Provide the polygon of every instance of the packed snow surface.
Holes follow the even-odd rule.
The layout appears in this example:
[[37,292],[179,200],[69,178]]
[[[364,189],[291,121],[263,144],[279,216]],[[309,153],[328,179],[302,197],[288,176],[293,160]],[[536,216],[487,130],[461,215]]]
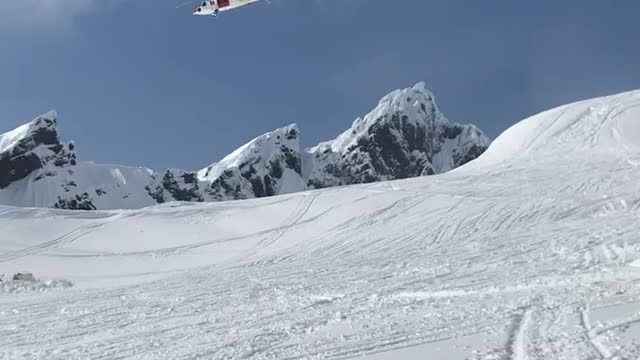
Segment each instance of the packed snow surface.
[[109,209],[128,207],[143,207],[157,204],[147,193],[139,191],[149,184],[152,171],[147,168],[97,164],[89,162],[82,162],[73,167],[72,172],[67,169],[59,170],[55,176],[47,177],[42,177],[40,172],[35,172],[24,179],[17,181],[8,188],[0,193],[0,203],[10,203],[16,206],[41,207],[47,207],[55,203],[60,194],[65,194],[64,185],[72,183],[73,193],[89,193],[93,194],[97,191],[102,191],[110,196],[99,196],[91,200],[98,208]]
[[0,273],[32,272],[40,281],[74,285],[0,293],[0,359],[346,359],[639,359],[640,351],[640,91],[570,105],[529,118],[505,132],[480,158],[452,172],[430,177],[328,189],[254,200],[200,204],[170,203],[139,210],[86,212],[0,207]]

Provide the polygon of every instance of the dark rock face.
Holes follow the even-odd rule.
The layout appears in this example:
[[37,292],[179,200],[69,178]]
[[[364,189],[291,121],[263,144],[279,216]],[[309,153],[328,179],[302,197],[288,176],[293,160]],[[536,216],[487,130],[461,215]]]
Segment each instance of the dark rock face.
[[215,201],[221,201],[229,199],[247,199],[250,193],[255,193],[255,189],[251,189],[253,185],[241,174],[239,169],[235,168],[225,170],[218,178],[213,181],[207,191],[208,195]]
[[457,167],[461,166],[477,158],[481,155],[486,151],[488,147],[483,145],[473,144],[467,149],[454,152],[454,160]]
[[14,182],[23,179],[35,171],[42,168],[45,164],[50,163],[57,167],[61,167],[71,165],[75,165],[76,161],[73,144],[64,144],[60,143],[56,125],[55,117],[46,115],[35,119],[32,123],[28,124],[24,134],[14,145],[0,154],[0,189],[5,188]]
[[25,177],[41,167],[41,160],[37,155],[31,153],[19,155],[14,158],[9,155],[7,155],[0,157],[0,189],[5,188],[12,183]]
[[[165,172],[162,178],[156,186],[146,185],[145,189],[149,195],[159,203],[170,201],[201,202],[204,201],[200,187],[200,183],[197,178],[197,174],[193,172],[189,172],[181,170],[171,169]],[[157,179],[154,175],[153,179]]]
[[162,181],[163,186],[176,201],[190,201],[201,202],[203,199],[200,193],[199,184],[195,173],[191,172],[175,171],[166,171]]
[[73,210],[97,210],[91,199],[88,193],[84,192],[86,193],[81,194],[77,194],[70,198],[63,198],[59,197],[57,202],[54,204],[54,208]]
[[240,165],[221,169],[213,169],[220,164],[213,165],[206,170],[204,176],[209,176],[214,170],[220,174],[211,180],[211,184],[207,190],[207,196],[215,200],[223,200],[257,198],[271,196],[279,194],[285,171],[292,170],[301,180],[302,174],[302,164],[299,146],[299,131],[295,125],[291,125],[261,136],[248,143],[245,151],[228,160]]
[[163,189],[161,186],[152,187],[151,185],[146,185],[145,189],[149,196],[155,200],[158,204],[161,204],[166,202]]
[[475,126],[449,123],[438,110],[433,95],[424,89],[420,84],[413,88],[395,92],[386,96],[374,110],[363,119],[358,119],[351,128],[342,134],[334,141],[319,145],[314,152],[315,167],[306,185],[311,188],[322,188],[340,185],[356,184],[437,174],[450,170],[478,157],[488,147],[489,141]]

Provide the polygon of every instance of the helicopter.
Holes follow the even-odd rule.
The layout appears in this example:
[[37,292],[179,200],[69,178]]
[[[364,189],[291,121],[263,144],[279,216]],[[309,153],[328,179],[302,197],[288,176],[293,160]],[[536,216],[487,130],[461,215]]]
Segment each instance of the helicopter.
[[[193,15],[202,16],[216,16],[222,11],[226,11],[235,9],[257,2],[262,0],[203,0],[193,11]],[[270,3],[270,0],[265,0],[269,3]]]

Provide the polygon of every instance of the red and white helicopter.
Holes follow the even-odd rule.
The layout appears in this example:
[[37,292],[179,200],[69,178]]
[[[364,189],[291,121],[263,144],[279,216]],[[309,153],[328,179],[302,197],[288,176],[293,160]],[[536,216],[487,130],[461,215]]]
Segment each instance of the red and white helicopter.
[[[206,16],[217,16],[219,12],[231,10],[236,9],[262,0],[202,0],[200,4],[193,10],[193,15]],[[267,0],[267,4],[271,1]]]

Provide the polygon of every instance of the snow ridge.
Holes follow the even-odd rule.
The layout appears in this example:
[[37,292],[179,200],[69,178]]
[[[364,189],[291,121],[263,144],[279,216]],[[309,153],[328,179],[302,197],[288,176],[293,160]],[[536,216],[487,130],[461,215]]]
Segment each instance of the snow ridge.
[[490,148],[472,164],[474,168],[478,168],[546,160],[552,158],[563,158],[573,162],[577,158],[599,156],[615,156],[631,163],[638,163],[640,151],[640,122],[636,120],[640,117],[640,89],[619,94],[577,102],[546,111],[528,118],[509,128],[493,141]]

